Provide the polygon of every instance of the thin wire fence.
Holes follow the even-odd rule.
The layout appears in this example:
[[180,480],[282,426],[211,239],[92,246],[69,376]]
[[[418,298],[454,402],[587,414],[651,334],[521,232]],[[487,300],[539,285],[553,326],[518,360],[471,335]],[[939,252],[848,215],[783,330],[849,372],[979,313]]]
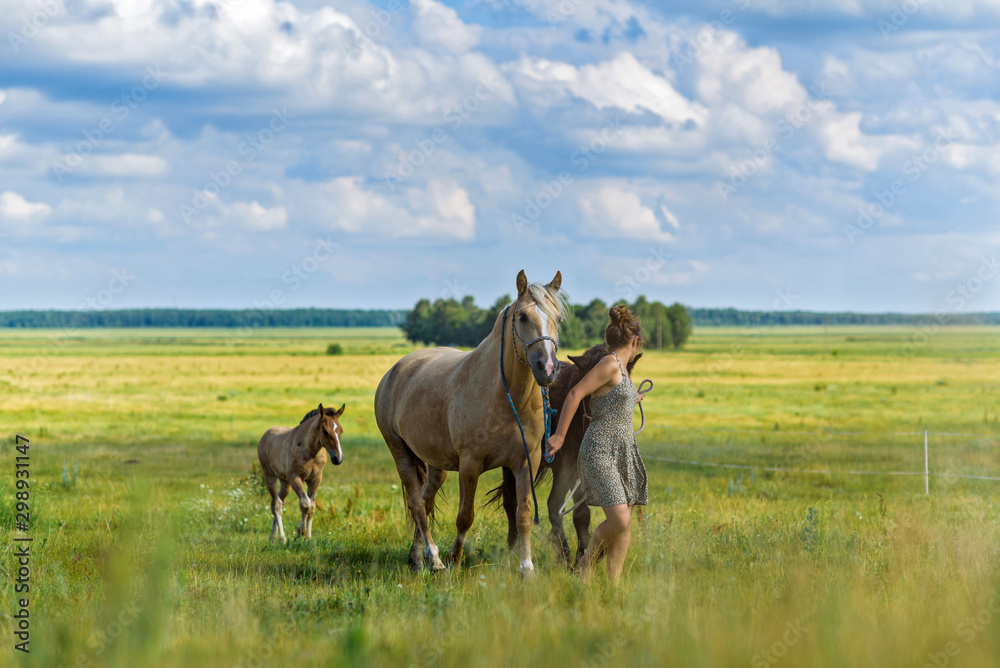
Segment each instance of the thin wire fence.
[[[810,475],[887,476],[924,477],[924,493],[929,493],[931,477],[945,481],[971,480],[1000,481],[1000,435],[953,432],[914,431],[908,432],[771,431],[736,429],[699,429],[695,428],[669,432],[669,438],[642,448],[643,459],[692,468],[720,469]],[[756,435],[756,439],[733,439],[728,435]],[[691,458],[691,450],[697,450],[700,456]],[[696,436],[683,438],[689,431]]]

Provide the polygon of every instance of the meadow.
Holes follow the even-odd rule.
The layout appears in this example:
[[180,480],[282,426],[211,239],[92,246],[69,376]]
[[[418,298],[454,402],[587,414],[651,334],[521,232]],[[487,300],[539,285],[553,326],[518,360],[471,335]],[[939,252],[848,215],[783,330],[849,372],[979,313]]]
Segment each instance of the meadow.
[[[1000,656],[1000,481],[958,476],[1000,477],[1000,328],[952,327],[930,333],[903,327],[698,329],[683,352],[647,351],[633,374],[657,384],[645,403],[647,428],[638,439],[650,479],[650,504],[636,523],[622,584],[614,590],[601,572],[586,586],[561,563],[547,540],[547,516],[533,534],[536,580],[524,583],[504,543],[507,522],[495,508],[479,508],[462,567],[439,574],[410,571],[406,559],[410,536],[395,468],[375,425],[371,405],[376,383],[394,361],[414,348],[396,329],[116,330],[11,330],[0,332],[0,578],[0,664],[38,666],[487,665],[826,666],[999,666]],[[318,404],[344,404],[344,465],[327,468],[311,540],[268,545],[270,519],[255,463],[257,439],[268,426],[293,424]],[[15,505],[15,432],[31,439],[31,653],[14,651]],[[436,540],[448,546],[454,534],[458,478],[451,475],[439,499]],[[924,430],[930,432],[930,495],[920,475],[860,475],[847,471],[922,472]],[[294,501],[285,510],[286,529],[298,523]],[[479,485],[481,497],[500,477],[494,470]],[[345,354],[325,354],[335,341]]]

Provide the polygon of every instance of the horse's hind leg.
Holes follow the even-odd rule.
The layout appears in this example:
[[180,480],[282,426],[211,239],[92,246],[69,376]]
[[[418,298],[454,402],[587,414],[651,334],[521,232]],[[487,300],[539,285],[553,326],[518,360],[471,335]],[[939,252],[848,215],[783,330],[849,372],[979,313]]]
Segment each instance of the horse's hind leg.
[[507,545],[510,550],[514,550],[517,542],[518,533],[517,524],[517,498],[516,479],[512,470],[507,467],[502,467],[501,497],[503,508],[508,520],[508,530]]
[[553,484],[547,502],[548,513],[551,526],[550,538],[556,546],[566,563],[570,565],[571,551],[565,533],[561,510],[574,477],[571,472],[562,467],[553,471]]
[[[277,477],[269,472],[265,466],[262,470],[266,486],[271,497],[272,530],[268,541],[273,542],[277,533],[281,523],[282,501],[279,497],[278,490],[278,481]],[[280,539],[284,540],[283,532]]]
[[575,563],[578,565],[590,543],[591,539],[590,527],[591,513],[590,508],[584,500],[585,494],[581,484],[574,494],[574,503],[579,503],[573,514],[573,520],[578,540],[578,547],[575,559]]
[[[387,435],[383,433],[394,459],[402,485],[408,509],[415,524],[414,541],[409,552],[409,563],[414,570],[421,569],[425,555],[429,562],[429,568],[433,571],[444,570],[444,565],[440,558],[438,549],[432,538],[428,524],[428,516],[426,500],[421,492],[424,482],[423,464],[402,440],[393,434]],[[423,543],[423,554],[418,546]]]
[[289,486],[288,482],[284,480],[280,480],[280,489],[278,492],[278,510],[276,520],[279,539],[284,542],[287,539],[283,528],[282,513],[285,499],[288,495],[289,491]]
[[478,481],[482,473],[482,465],[478,462],[471,462],[460,461],[459,479],[460,493],[459,510],[456,522],[457,532],[456,537],[449,551],[449,560],[453,566],[458,566],[461,562],[466,534],[474,521],[475,509],[475,498]]
[[[428,465],[424,482],[420,490],[420,495],[424,503],[425,514],[430,521],[434,514],[436,495],[446,480],[447,472]],[[410,559],[412,564],[415,559],[419,564],[422,560],[424,542],[419,527],[415,526],[413,541],[411,545]]]

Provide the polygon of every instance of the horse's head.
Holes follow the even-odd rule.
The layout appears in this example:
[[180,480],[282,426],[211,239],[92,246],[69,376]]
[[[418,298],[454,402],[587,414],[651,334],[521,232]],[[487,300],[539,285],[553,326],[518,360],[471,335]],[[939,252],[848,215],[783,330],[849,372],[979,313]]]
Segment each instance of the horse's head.
[[343,455],[340,438],[343,430],[339,422],[339,418],[346,408],[346,404],[342,405],[340,409],[326,408],[319,404],[318,413],[320,421],[319,425],[320,437],[324,446],[327,450],[334,465],[340,465],[343,461]]
[[554,382],[559,370],[559,363],[556,356],[560,324],[566,314],[566,301],[560,292],[561,274],[558,270],[551,283],[543,285],[539,283],[529,284],[523,269],[517,276],[517,297],[511,309],[515,351],[528,365],[537,383],[543,386],[549,386]]

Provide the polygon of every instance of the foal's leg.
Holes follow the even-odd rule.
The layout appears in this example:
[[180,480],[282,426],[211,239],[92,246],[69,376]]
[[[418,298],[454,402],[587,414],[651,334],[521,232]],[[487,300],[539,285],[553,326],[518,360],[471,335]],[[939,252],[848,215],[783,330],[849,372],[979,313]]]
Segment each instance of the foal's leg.
[[566,563],[570,564],[571,554],[564,528],[563,517],[560,511],[565,501],[571,485],[575,480],[575,476],[570,475],[567,465],[557,469],[553,467],[553,484],[547,502],[547,508],[551,526],[550,538],[557,547]]
[[312,528],[313,520],[316,508],[316,495],[322,480],[322,470],[316,474],[316,475],[308,484],[308,494],[311,504],[305,528],[305,534],[306,538],[311,538],[312,534]]
[[[272,474],[264,467],[263,474],[266,486],[271,498],[271,502],[270,506],[272,517],[272,529],[270,534],[269,541],[273,543],[281,521],[282,501],[278,496],[278,478]],[[284,540],[283,532],[280,539]]]
[[296,532],[296,537],[305,537],[307,520],[312,506],[312,502],[306,491],[304,484],[300,476],[295,475],[288,481],[299,498],[301,515],[302,516]]
[[286,541],[286,536],[283,528],[282,515],[284,503],[289,491],[289,486],[288,482],[284,480],[280,480],[280,489],[278,492],[278,503],[277,524],[278,534],[281,541]]
[[457,532],[456,537],[448,553],[449,560],[453,566],[458,566],[461,562],[466,533],[474,521],[475,509],[475,498],[478,480],[482,473],[482,464],[477,461],[462,460],[459,467],[459,477],[460,493],[459,510],[456,522]]

